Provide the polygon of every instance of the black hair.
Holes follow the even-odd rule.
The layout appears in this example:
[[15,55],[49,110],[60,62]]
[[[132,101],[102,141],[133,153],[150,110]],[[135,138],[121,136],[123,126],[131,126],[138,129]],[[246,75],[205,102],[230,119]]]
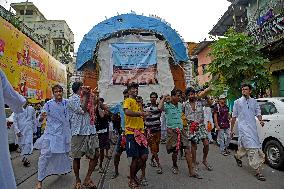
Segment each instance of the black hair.
[[59,89],[59,90],[63,91],[63,87],[61,85],[57,84],[53,86],[52,89],[53,94],[55,89]]
[[193,92],[191,93],[196,93],[195,89],[192,87],[188,87],[185,92],[185,95],[188,96],[189,94],[189,93]]
[[252,89],[252,85],[250,84],[244,83],[246,84],[242,84],[241,88],[248,87],[251,91]]
[[137,96],[137,101],[143,101],[143,98],[141,96]]
[[72,84],[72,89],[73,93],[77,93],[80,89],[82,85],[83,87],[83,83],[79,81],[77,81]]
[[154,97],[158,98],[158,94],[155,92],[151,92],[150,97],[152,96],[156,96]]
[[171,92],[171,96],[175,96],[179,93],[182,94],[182,91],[179,89],[173,89]]
[[127,94],[128,93],[128,89],[125,89],[123,92],[123,94]]
[[139,86],[139,84],[138,83],[132,82],[133,83],[129,83],[127,86],[128,91],[129,90],[133,88],[138,88]]
[[99,101],[103,103],[104,103],[104,98],[99,98]]

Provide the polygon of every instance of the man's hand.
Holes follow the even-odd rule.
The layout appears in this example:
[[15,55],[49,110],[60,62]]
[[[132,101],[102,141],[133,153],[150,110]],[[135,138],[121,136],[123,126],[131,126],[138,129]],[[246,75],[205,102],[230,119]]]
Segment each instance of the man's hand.
[[263,127],[265,124],[263,120],[261,120],[259,121],[261,126]]
[[20,132],[16,134],[18,137],[22,137],[23,135],[22,136],[21,132]]
[[230,134],[231,140],[235,134],[232,130]]
[[140,116],[144,118],[152,114],[149,112],[140,112]]
[[216,126],[216,130],[218,130],[219,132],[220,128],[219,126],[218,126]]

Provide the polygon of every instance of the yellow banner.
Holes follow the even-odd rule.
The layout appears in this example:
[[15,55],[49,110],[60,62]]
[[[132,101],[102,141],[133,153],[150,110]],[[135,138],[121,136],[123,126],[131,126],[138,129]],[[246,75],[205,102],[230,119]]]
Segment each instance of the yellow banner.
[[14,88],[16,90],[21,94],[26,97],[28,97],[30,102],[35,103],[43,101],[47,98],[52,98],[52,94],[51,87],[55,84],[60,84],[66,89],[67,84],[67,80],[66,67],[54,58],[49,54],[42,48],[28,37],[17,29],[11,24],[5,20],[0,16],[0,67],[5,73],[8,79]]

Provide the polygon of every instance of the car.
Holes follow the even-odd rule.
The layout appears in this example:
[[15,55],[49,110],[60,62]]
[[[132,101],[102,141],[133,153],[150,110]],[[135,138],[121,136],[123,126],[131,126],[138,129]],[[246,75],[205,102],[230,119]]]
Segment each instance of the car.
[[[262,127],[257,119],[257,126],[259,138],[262,145],[262,149],[265,154],[267,164],[272,168],[280,170],[284,169],[284,97],[275,97],[271,98],[262,98],[256,99],[259,105],[261,110],[262,118],[265,123],[266,124]],[[230,142],[237,145],[238,134],[237,127],[234,127],[236,135],[235,134]],[[237,121],[236,124],[237,126]]]

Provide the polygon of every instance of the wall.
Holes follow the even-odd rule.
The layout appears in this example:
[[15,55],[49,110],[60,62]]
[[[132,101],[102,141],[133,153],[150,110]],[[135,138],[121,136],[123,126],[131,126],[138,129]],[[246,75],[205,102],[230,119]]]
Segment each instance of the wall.
[[122,42],[155,42],[157,51],[157,78],[159,84],[153,85],[146,85],[140,86],[139,91],[139,95],[143,97],[144,100],[149,100],[149,94],[153,91],[157,92],[159,96],[165,93],[169,93],[173,89],[175,85],[173,77],[171,71],[169,63],[168,64],[170,55],[166,47],[165,41],[158,40],[155,36],[149,36],[145,37],[137,35],[127,35],[129,36],[124,36],[117,38],[112,38],[105,41],[101,41],[99,45],[98,52],[98,59],[100,71],[98,86],[100,92],[100,96],[105,98],[106,103],[117,103],[123,99],[122,93],[126,86],[118,85],[111,85],[111,79],[112,73],[110,73],[110,62],[111,56],[110,58],[111,52],[109,46],[111,43]]
[[209,51],[210,53],[210,48],[208,47],[206,47],[197,55],[198,59],[198,75],[197,77],[199,86],[200,85],[202,85],[211,80],[211,76],[208,76],[211,74],[207,73],[205,75],[202,65],[207,65],[211,63],[212,62],[212,58],[208,56]]

